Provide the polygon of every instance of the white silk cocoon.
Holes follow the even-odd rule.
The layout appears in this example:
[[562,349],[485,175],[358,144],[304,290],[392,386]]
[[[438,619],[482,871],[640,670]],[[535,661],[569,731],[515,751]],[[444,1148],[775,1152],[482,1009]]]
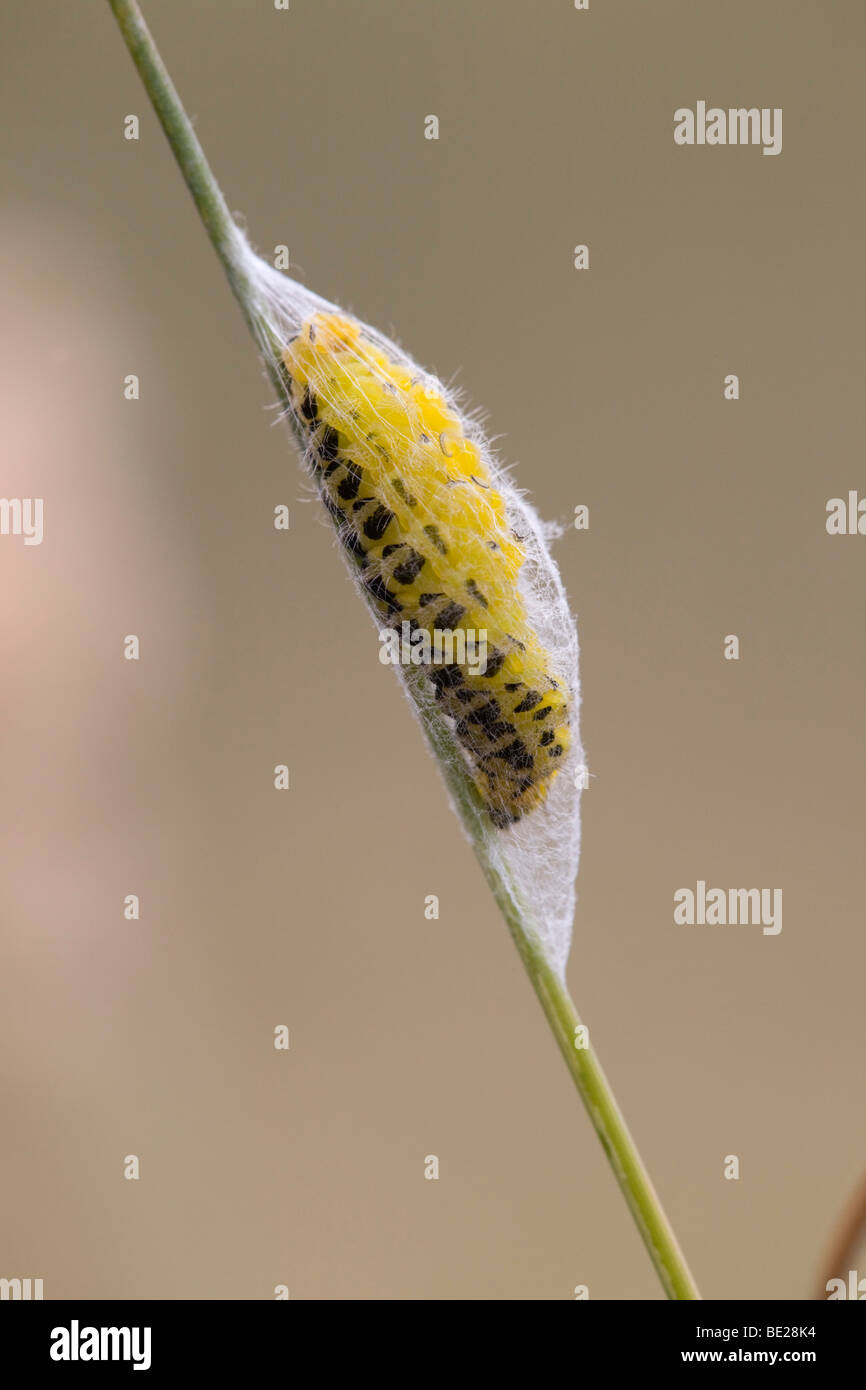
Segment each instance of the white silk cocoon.
[[[489,873],[492,869],[522,925],[535,936],[553,970],[563,975],[570,947],[580,848],[580,796],[586,773],[579,731],[580,695],[578,633],[549,543],[550,532],[495,456],[476,418],[463,412],[452,391],[413,362],[400,347],[366,324],[361,324],[364,334],[394,362],[399,362],[431,383],[458,417],[466,435],[478,449],[504,499],[509,523],[526,556],[518,574],[518,585],[530,623],[550,657],[551,669],[568,685],[570,744],[544,801],[515,824],[500,830],[477,811],[463,823]],[[264,355],[273,365],[274,356],[314,313],[325,312],[354,318],[255,256],[239,229],[232,254],[250,288],[259,321],[254,325]],[[443,769],[454,801],[461,801],[450,773],[468,775],[466,754],[454,734],[451,721],[436,712],[430,699],[418,700],[408,681],[401,681],[417,712],[424,710],[422,721],[439,718],[438,751],[451,765]],[[363,594],[350,562],[350,573]]]

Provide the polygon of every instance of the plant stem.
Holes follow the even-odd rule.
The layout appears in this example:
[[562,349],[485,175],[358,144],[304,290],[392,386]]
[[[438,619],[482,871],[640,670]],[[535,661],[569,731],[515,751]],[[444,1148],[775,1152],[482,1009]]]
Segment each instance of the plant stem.
[[[576,1045],[580,1021],[563,979],[553,970],[545,954],[531,910],[519,898],[502,865],[493,853],[478,794],[467,769],[454,757],[452,737],[419,672],[410,670],[406,682],[428,743],[441,768],[457,812],[515,942],[525,968],[668,1297],[680,1300],[699,1299],[700,1295],[592,1047]],[[185,111],[135,0],[108,0],[197,208],[257,344],[270,343],[273,352],[265,354],[266,366],[277,393],[285,403],[285,388],[277,366],[280,348],[257,312],[255,291],[247,271],[246,245],[232,218]]]
[[824,1261],[815,1297],[826,1301],[829,1281],[839,1277],[847,1283],[848,1270],[855,1265],[857,1250],[866,1237],[866,1176],[863,1176],[849,1199],[840,1219]]
[[480,797],[469,773],[453,756],[446,729],[419,671],[411,669],[407,681],[428,743],[441,768],[457,812],[513,938],[526,971],[668,1297],[677,1300],[698,1300],[701,1296],[592,1046],[578,1047],[580,1019],[563,979],[553,970],[544,951],[531,909],[519,903],[519,896],[491,854]]
[[[107,0],[170,145],[199,215],[228,279],[248,326],[259,344],[264,332],[276,351],[279,346],[256,311],[256,297],[248,269],[249,255],[245,238],[236,225],[153,38],[135,0]],[[282,398],[282,382],[273,360],[266,360],[269,375]]]

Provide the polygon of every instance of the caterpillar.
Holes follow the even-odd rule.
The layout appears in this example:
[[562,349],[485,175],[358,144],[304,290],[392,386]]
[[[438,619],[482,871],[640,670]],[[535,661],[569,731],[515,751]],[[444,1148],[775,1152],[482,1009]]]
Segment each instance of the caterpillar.
[[388,626],[408,622],[412,631],[486,631],[488,660],[483,675],[469,669],[469,662],[423,666],[442,710],[452,721],[486,811],[494,825],[503,829],[542,804],[569,744],[570,694],[530,624],[517,580],[525,555],[521,540],[508,523],[505,500],[478,448],[439,389],[406,363],[394,360],[353,320],[338,313],[318,312],[307,318],[282,352],[282,367],[291,407],[323,499],[374,608]]

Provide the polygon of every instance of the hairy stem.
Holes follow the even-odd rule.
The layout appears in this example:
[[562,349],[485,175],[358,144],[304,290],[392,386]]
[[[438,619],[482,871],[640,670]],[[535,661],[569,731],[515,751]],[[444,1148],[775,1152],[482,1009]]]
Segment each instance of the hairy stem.
[[[409,672],[407,684],[428,743],[441,768],[457,812],[512,935],[525,968],[668,1297],[687,1301],[700,1296],[592,1046],[582,1046],[581,1024],[564,982],[547,960],[530,906],[522,903],[499,858],[492,852],[490,835],[482,815],[480,799],[467,769],[454,757],[453,736],[430,698],[428,685],[417,672]],[[256,293],[248,272],[248,248],[232,218],[193,129],[135,0],[108,0],[200,215],[258,346],[266,345],[265,362],[273,385],[284,405],[287,397],[278,366],[279,348],[258,310]]]

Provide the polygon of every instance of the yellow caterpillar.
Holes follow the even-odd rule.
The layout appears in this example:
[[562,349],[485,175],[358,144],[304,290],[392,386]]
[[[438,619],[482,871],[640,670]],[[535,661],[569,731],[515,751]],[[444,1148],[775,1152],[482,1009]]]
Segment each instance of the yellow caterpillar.
[[413,631],[487,631],[487,666],[484,675],[471,672],[468,662],[423,667],[469,758],[475,782],[493,823],[503,828],[541,804],[569,743],[569,694],[550,671],[550,659],[529,624],[517,581],[524,554],[519,538],[509,529],[504,499],[478,450],[441,394],[405,365],[389,359],[354,320],[322,311],[308,318],[282,354],[294,414],[307,439],[310,458],[325,503],[334,518],[342,541],[359,565],[361,581],[384,620],[391,625],[408,622]]

